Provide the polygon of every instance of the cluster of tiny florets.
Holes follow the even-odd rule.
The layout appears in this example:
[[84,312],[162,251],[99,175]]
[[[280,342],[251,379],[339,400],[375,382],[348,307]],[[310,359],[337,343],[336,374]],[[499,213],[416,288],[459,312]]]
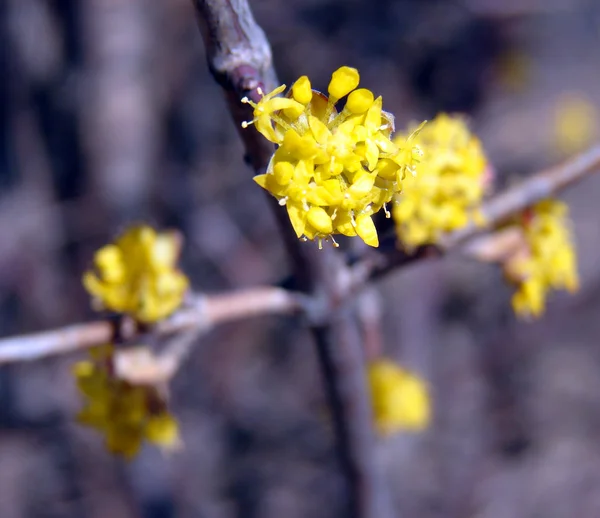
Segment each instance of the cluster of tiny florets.
[[[278,146],[265,173],[255,177],[255,181],[278,199],[286,208],[297,237],[319,241],[331,239],[337,245],[332,235],[360,236],[367,245],[377,247],[379,242],[372,215],[385,207],[401,189],[406,170],[412,173],[420,155],[419,148],[413,144],[414,133],[399,145],[390,139],[394,128],[394,116],[382,110],[382,97],[377,97],[368,89],[358,88],[359,74],[356,69],[344,66],[334,72],[328,87],[328,96],[313,89],[306,75],[297,80],[285,97],[280,97],[287,87],[282,85],[255,102],[243,99],[254,108],[254,118],[251,122],[264,137]],[[346,102],[340,112],[336,108],[337,103],[345,98]]]
[[577,269],[577,258],[568,218],[568,205],[556,200],[543,200],[528,210],[521,216],[519,224],[523,231],[525,240],[525,247],[508,260],[504,266],[505,273],[511,282],[516,285],[516,291],[512,299],[512,306],[517,315],[524,317],[538,317],[544,312],[547,294],[551,290],[567,289],[570,293],[577,291],[579,284]]
[[370,362],[367,368],[368,384],[371,398],[375,427],[381,435],[387,435],[401,431],[420,431],[427,427],[430,421],[431,406],[427,384],[423,379],[400,366],[392,360],[382,358]]
[[93,351],[90,360],[78,362],[73,370],[78,388],[85,398],[84,405],[78,416],[78,422],[96,429],[104,435],[106,447],[110,452],[130,458],[136,455],[145,440],[166,449],[174,449],[179,443],[178,423],[168,411],[164,398],[154,386],[133,385],[114,376],[112,363],[114,348],[108,344]]
[[[467,224],[471,218],[479,216],[477,210],[481,202],[486,186],[487,161],[480,142],[469,130],[463,118],[446,114],[440,114],[431,121],[415,136],[410,132],[409,137],[424,152],[422,157],[415,167],[415,175],[406,178],[401,193],[396,195],[392,212],[399,241],[406,248],[410,249],[420,245],[436,243],[441,234],[455,230]],[[399,136],[394,141],[400,148],[406,142],[407,137]]]
[[83,280],[84,286],[103,308],[120,313],[128,314],[140,322],[147,323],[155,322],[171,314],[182,302],[189,285],[187,278],[176,266],[180,249],[180,241],[176,233],[158,233],[149,226],[137,226],[130,228],[113,243],[103,247],[95,254],[94,263],[95,269],[85,273]]
[[[94,259],[94,269],[84,274],[83,283],[99,309],[105,309],[128,316],[142,324],[152,324],[169,316],[182,304],[189,285],[188,278],[176,268],[181,246],[180,237],[174,233],[159,233],[147,226],[132,226],[113,242],[96,251]],[[162,392],[152,385],[137,385],[121,379],[114,372],[114,345],[110,344],[92,351],[89,359],[75,364],[74,370],[77,386],[85,400],[84,406],[78,417],[79,422],[99,430],[104,436],[108,451],[130,457],[135,455],[145,440],[167,449],[179,444],[177,422],[168,411]]]

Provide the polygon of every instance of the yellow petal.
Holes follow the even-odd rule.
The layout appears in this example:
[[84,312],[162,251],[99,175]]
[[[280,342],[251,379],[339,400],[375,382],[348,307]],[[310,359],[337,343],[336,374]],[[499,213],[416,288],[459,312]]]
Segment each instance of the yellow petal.
[[286,206],[289,217],[294,230],[296,233],[297,237],[301,237],[304,233],[305,229],[305,223],[306,213],[300,205],[294,203],[288,202]]
[[278,184],[283,186],[288,184],[291,180],[294,172],[294,166],[289,162],[282,161],[275,164],[273,170],[273,174],[275,179]]
[[307,222],[314,228],[321,233],[327,235],[332,233],[333,229],[331,217],[329,215],[323,208],[319,207],[311,207],[307,214]]
[[369,215],[363,215],[359,215],[356,219],[356,232],[363,240],[367,245],[374,247],[378,247],[379,243],[376,228],[372,219]]

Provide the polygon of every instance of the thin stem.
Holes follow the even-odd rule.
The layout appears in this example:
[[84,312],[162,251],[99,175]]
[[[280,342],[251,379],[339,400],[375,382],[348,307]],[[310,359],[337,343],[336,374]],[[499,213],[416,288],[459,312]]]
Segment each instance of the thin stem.
[[[199,295],[194,297],[191,302],[168,318],[145,331],[159,336],[192,330],[206,331],[221,323],[266,314],[287,314],[299,311],[305,311],[309,302],[305,296],[278,288],[263,287],[210,296]],[[130,319],[107,319],[106,320],[74,325],[55,330],[0,339],[0,364],[22,361],[30,361],[49,356],[63,354],[104,344],[110,341],[117,330],[120,337],[125,341],[141,338],[143,334]]]

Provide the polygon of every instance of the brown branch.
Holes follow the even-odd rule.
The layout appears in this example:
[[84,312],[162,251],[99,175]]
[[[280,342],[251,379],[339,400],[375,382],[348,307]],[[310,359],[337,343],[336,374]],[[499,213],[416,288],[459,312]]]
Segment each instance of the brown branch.
[[[348,481],[350,501],[347,516],[359,518],[385,518],[386,512],[376,510],[377,493],[382,491],[375,481],[375,455],[369,403],[366,398],[366,382],[358,332],[355,326],[347,326],[348,321],[331,312],[344,300],[343,278],[346,267],[340,255],[332,249],[317,250],[313,243],[301,243],[294,234],[285,211],[270,197],[270,202],[279,225],[292,266],[296,288],[311,295],[316,303],[316,310],[309,313],[321,368],[332,416],[340,463]],[[253,119],[249,107],[239,102],[246,96],[256,101],[260,98],[258,87],[270,92],[278,83],[271,62],[271,52],[263,32],[254,21],[246,0],[194,0],[210,68],[216,80],[223,88],[235,123],[240,128],[242,122]],[[264,171],[274,150],[253,128],[240,133],[246,149],[246,158],[257,174]],[[347,365],[361,366],[348,371]]]
[[129,319],[109,319],[70,326],[61,329],[0,339],[0,364],[21,361],[30,361],[84,349],[110,342],[116,333],[123,340],[128,342],[138,338],[143,339],[144,334],[149,333],[158,336],[190,331],[206,332],[218,324],[260,315],[273,314],[286,314],[306,310],[308,303],[303,295],[276,288],[258,288],[217,295],[200,295],[193,298],[190,303],[183,307],[167,319],[146,330],[141,330]]

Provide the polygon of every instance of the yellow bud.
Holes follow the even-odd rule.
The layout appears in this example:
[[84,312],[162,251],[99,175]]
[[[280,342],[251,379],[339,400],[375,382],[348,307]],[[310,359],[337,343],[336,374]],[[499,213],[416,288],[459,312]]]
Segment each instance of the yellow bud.
[[349,96],[346,104],[346,108],[351,112],[355,114],[361,114],[366,112],[370,108],[373,103],[374,99],[374,95],[371,91],[367,89],[362,88],[351,92]]
[[331,97],[335,100],[340,99],[352,91],[358,86],[360,77],[358,71],[352,67],[343,66],[338,69],[332,74],[332,78],[328,87],[328,91]]
[[295,82],[292,88],[292,93],[293,97],[296,101],[305,105],[309,103],[312,99],[312,95],[311,84],[307,76],[302,76]]
[[294,166],[289,162],[282,161],[275,164],[273,171],[276,182],[280,185],[287,185],[291,181],[294,171]]
[[307,219],[308,223],[318,231],[323,234],[331,234],[333,230],[333,227],[331,218],[328,214],[323,208],[319,207],[311,207],[307,214]]

